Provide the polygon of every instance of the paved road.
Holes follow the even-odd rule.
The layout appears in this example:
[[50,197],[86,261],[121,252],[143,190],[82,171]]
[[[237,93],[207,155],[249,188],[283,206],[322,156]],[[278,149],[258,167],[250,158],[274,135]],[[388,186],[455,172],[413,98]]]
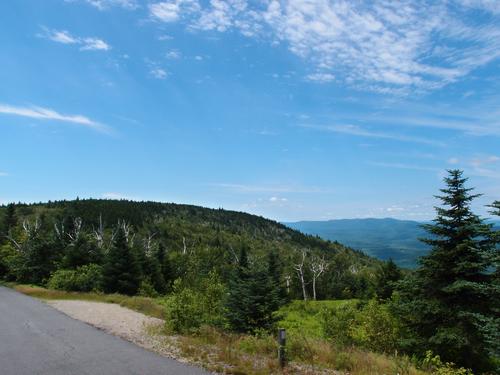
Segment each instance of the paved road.
[[36,299],[26,296],[7,288],[0,287],[0,375],[126,375],[130,374],[145,375],[201,375],[207,372],[149,352],[126,341],[105,333],[86,324],[69,317]]

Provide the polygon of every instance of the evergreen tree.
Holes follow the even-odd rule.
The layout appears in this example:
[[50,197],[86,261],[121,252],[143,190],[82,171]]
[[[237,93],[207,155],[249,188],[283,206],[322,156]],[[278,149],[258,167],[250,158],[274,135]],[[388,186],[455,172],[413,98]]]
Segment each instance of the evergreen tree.
[[75,269],[81,266],[86,265],[92,263],[98,263],[101,261],[100,252],[92,241],[88,237],[86,234],[82,233],[77,240],[69,244],[66,248],[64,252],[64,256],[62,262],[62,268]]
[[14,204],[10,203],[12,204],[7,205],[4,222],[5,222],[5,226],[7,233],[11,230],[16,227],[17,223],[16,209]]
[[288,301],[288,297],[286,289],[283,284],[283,267],[278,255],[277,251],[273,249],[269,252],[268,257],[268,274],[274,288],[275,289],[274,294],[273,302],[275,303],[274,309],[276,310]]
[[6,208],[3,219],[0,223],[0,244],[6,242],[7,238],[11,233],[12,230],[16,227],[17,223],[16,209],[14,204],[9,204]]
[[422,353],[429,349],[438,354],[444,359],[475,370],[481,371],[490,369],[492,352],[496,350],[492,345],[499,331],[498,320],[494,307],[498,298],[498,290],[492,287],[490,268],[491,264],[489,255],[492,245],[489,234],[490,227],[471,211],[470,202],[479,195],[469,193],[474,189],[464,187],[467,179],[462,177],[462,171],[451,170],[445,180],[446,188],[440,190],[444,194],[437,197],[441,200],[444,207],[436,207],[437,215],[433,224],[424,225],[431,236],[424,241],[432,246],[431,252],[420,260],[420,266],[413,277],[405,281],[402,290],[402,302],[400,314],[409,328],[416,334],[413,338],[413,347]]
[[269,269],[263,269],[251,270],[248,263],[247,250],[243,246],[240,252],[239,261],[233,276],[229,283],[229,293],[226,305],[226,316],[231,327],[234,331],[241,332],[253,332],[257,329],[269,329],[275,321],[273,314],[281,304],[278,294],[278,290],[269,274]]
[[103,268],[103,288],[106,293],[118,293],[130,295],[136,294],[140,285],[140,267],[134,253],[130,248],[127,242],[126,236],[123,228],[119,226],[115,239],[106,256]]
[[383,263],[377,271],[376,276],[375,284],[376,292],[378,298],[383,300],[391,298],[396,282],[402,278],[402,274],[399,268],[392,259],[387,260],[389,261]]
[[165,247],[162,242],[160,242],[156,253],[156,257],[158,261],[165,285],[165,292],[170,291],[174,278],[173,271],[171,262]]
[[248,321],[248,318],[250,314],[251,306],[250,307],[251,300],[249,294],[249,284],[251,277],[250,271],[248,265],[247,249],[243,246],[240,251],[237,267],[232,277],[229,282],[229,292],[226,304],[226,316],[232,330],[239,332],[246,332],[251,331],[252,328]]
[[161,266],[156,256],[147,256],[145,266],[145,276],[150,280],[151,284],[157,293],[164,294],[166,291],[166,284],[162,273]]

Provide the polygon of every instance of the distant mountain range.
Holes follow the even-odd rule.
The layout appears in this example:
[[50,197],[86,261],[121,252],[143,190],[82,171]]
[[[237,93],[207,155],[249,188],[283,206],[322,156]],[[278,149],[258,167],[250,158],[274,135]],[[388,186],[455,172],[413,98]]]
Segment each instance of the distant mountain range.
[[307,234],[316,235],[329,240],[336,241],[353,248],[363,251],[369,255],[384,260],[391,258],[399,265],[406,268],[414,268],[417,264],[417,258],[429,252],[429,247],[418,239],[429,235],[421,228],[421,222],[388,218],[380,219],[369,218],[371,219],[349,219],[322,221],[303,221],[284,224]]

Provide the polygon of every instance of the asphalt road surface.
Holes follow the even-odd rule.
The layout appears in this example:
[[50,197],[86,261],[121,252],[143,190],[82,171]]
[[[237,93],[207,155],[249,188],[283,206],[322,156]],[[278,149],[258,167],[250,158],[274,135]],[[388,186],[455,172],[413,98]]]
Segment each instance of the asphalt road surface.
[[154,354],[126,341],[103,332],[82,322],[73,319],[56,310],[40,301],[0,286],[0,375],[126,375],[130,374],[145,375],[200,375],[208,373],[200,369]]

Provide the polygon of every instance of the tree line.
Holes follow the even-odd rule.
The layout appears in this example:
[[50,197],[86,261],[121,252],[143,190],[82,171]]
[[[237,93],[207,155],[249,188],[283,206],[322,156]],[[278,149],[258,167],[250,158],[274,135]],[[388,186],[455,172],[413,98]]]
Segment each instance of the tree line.
[[[169,324],[178,332],[190,332],[206,324],[239,332],[255,332],[272,327],[278,317],[275,312],[290,300],[355,298],[364,302],[323,312],[324,333],[337,345],[359,344],[376,351],[396,351],[421,358],[430,358],[429,353],[439,354],[442,359],[481,372],[498,370],[500,354],[500,309],[499,232],[472,211],[471,204],[479,195],[466,186],[462,171],[452,169],[445,179],[434,221],[424,226],[430,236],[423,240],[431,246],[429,254],[421,258],[417,269],[413,271],[399,269],[392,261],[381,262],[336,243],[301,234],[278,223],[243,213],[161,203],[95,200],[64,201],[30,205],[12,204],[0,208],[3,218],[0,222],[0,277],[7,280],[45,285],[59,289],[152,296],[164,295]],[[493,215],[500,216],[500,201],[494,201],[489,208]]]

